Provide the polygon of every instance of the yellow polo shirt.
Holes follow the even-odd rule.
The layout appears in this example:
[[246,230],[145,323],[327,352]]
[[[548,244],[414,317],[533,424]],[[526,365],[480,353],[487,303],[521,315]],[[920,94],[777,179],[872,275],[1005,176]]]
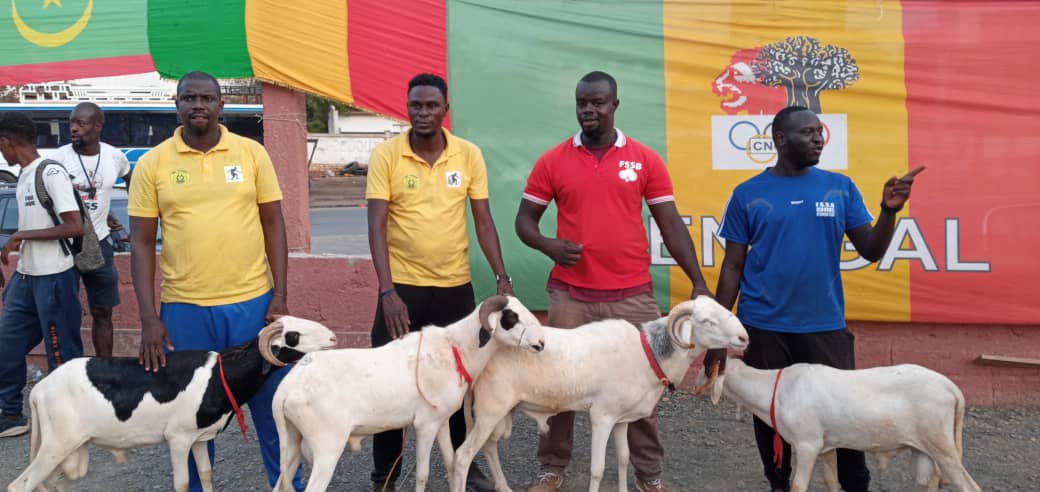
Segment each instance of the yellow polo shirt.
[[373,150],[368,167],[366,199],[388,200],[387,238],[392,282],[420,286],[453,287],[470,281],[468,247],[466,199],[488,199],[486,166],[480,150],[476,145],[443,130],[447,143],[439,159],[431,166],[411,150],[407,132],[382,143]]
[[189,147],[181,138],[181,128],[177,128],[174,135],[142,156],[134,169],[129,194],[128,213],[132,216],[160,219],[163,242],[160,263],[163,279],[161,300],[165,303],[188,303],[203,306],[231,304],[255,298],[268,291],[273,286],[266,258],[264,237],[260,221],[258,204],[279,201],[282,197],[271,160],[262,145],[253,140],[231,133],[221,125],[221,139],[213,149],[203,153]]

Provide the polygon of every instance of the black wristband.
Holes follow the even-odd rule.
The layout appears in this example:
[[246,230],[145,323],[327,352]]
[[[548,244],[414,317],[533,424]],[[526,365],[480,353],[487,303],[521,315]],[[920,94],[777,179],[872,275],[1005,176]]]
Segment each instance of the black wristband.
[[901,206],[897,208],[893,208],[889,207],[885,204],[884,200],[882,200],[880,205],[881,207],[881,211],[886,213],[895,214],[902,210],[903,206],[901,204]]
[[387,291],[381,291],[379,294],[379,298],[381,299],[390,294],[395,292],[396,291],[395,287],[390,287],[392,288],[385,290]]

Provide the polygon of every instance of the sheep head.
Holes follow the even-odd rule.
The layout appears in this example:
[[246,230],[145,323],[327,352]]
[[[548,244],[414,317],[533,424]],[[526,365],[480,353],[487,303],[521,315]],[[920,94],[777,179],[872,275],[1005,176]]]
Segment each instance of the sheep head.
[[702,295],[678,304],[669,312],[666,326],[669,334],[676,345],[687,350],[697,347],[705,350],[710,349],[726,348],[742,351],[746,348],[748,341],[748,333],[737,317],[710,297]]
[[534,352],[540,352],[544,347],[544,338],[541,324],[533,314],[514,297],[500,296],[494,296],[482,302],[478,315],[481,325],[478,343],[479,348],[485,346],[493,337],[503,344],[521,347]]
[[291,316],[282,316],[263,328],[258,335],[258,346],[261,356],[273,366],[282,367],[297,360],[307,353],[336,347],[336,338],[333,332],[320,323]]

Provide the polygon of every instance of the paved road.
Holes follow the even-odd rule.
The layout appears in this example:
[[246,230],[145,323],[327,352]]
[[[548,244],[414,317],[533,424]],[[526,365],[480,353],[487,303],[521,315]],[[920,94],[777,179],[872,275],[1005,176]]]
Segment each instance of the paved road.
[[338,207],[334,208],[310,208],[311,236],[311,248],[313,254],[370,255],[367,234],[367,209],[359,207]]

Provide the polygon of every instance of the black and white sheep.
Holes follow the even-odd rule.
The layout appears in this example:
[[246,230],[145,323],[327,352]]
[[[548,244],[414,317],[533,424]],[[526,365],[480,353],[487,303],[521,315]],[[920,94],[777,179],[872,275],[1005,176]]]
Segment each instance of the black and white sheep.
[[204,490],[211,491],[211,472],[206,443],[227,425],[233,411],[220,376],[217,358],[222,359],[225,378],[235,400],[243,403],[252,398],[275,368],[297,360],[305,353],[332,348],[336,343],[335,334],[319,323],[285,315],[262,329],[256,339],[221,352],[194,350],[174,351],[166,355],[167,365],[156,372],[144,371],[136,358],[77,358],[57,368],[34,387],[30,395],[32,426],[30,464],[8,487],[8,492],[28,492],[43,484],[49,488],[61,488],[62,475],[75,481],[86,474],[88,462],[87,444],[91,443],[113,452],[119,462],[125,449],[164,442],[169,442],[175,490],[182,492],[188,489],[188,451],[195,459]]

